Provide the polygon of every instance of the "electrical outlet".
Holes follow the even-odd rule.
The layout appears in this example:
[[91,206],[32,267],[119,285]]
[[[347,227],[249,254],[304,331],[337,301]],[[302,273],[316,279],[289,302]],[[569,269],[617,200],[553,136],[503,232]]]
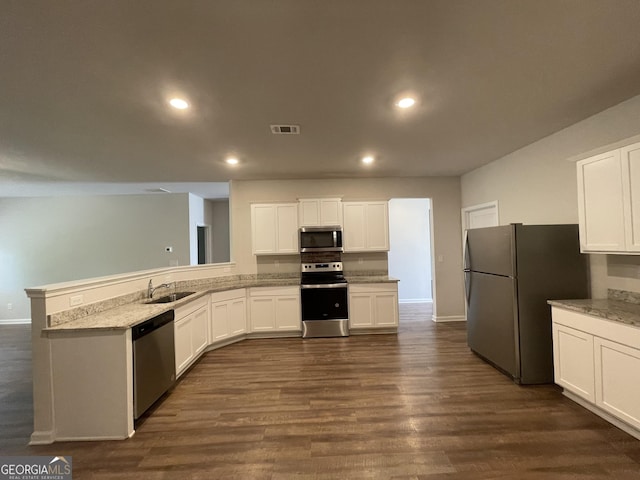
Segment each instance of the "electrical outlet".
[[83,295],[80,294],[80,295],[71,296],[69,300],[70,306],[77,306],[83,304]]
[[444,261],[444,256],[442,255],[438,255],[437,257],[437,261],[440,263]]
[[279,260],[274,260],[274,264],[276,268],[279,268],[280,264]]
[[360,265],[364,263],[364,262],[363,258],[359,257],[358,260],[358,264],[360,264]]
[[10,310],[14,309],[13,308],[13,307],[12,303],[8,303],[7,305],[7,309]]

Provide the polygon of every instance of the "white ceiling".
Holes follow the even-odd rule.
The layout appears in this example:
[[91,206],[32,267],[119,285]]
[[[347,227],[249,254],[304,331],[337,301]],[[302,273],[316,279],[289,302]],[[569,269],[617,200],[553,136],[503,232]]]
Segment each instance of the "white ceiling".
[[[460,175],[640,93],[640,1],[634,0],[179,0],[0,0],[0,190],[49,182],[110,183],[222,182],[232,179]],[[269,124],[294,123],[302,126],[300,136],[272,136]],[[392,104],[398,95],[409,92],[418,98],[418,105],[409,111],[398,111]],[[167,98],[181,94],[194,105],[188,112],[167,109]],[[377,156],[374,165],[364,169],[358,161],[365,152]],[[230,153],[242,162],[231,168],[222,161]]]

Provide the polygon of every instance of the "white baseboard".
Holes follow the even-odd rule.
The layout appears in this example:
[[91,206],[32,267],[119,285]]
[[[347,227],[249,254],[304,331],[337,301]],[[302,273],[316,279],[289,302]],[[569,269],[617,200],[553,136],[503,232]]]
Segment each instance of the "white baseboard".
[[35,431],[31,434],[29,445],[46,445],[54,443],[54,438],[53,431]]
[[31,320],[32,319],[29,318],[25,319],[3,319],[5,320],[0,319],[0,325],[16,325],[31,324]]
[[435,322],[441,323],[450,322],[465,322],[467,317],[463,316],[438,316],[434,315],[433,317],[432,315],[432,321]]
[[401,304],[410,303],[429,304],[433,304],[433,299],[420,298],[418,299],[399,299],[399,301],[397,301]]

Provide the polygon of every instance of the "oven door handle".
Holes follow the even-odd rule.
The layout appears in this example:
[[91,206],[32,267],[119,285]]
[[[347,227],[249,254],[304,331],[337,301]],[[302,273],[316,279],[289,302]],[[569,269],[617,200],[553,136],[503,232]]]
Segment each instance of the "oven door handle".
[[301,289],[309,289],[328,288],[347,288],[347,284],[345,283],[337,283],[333,284],[301,284]]

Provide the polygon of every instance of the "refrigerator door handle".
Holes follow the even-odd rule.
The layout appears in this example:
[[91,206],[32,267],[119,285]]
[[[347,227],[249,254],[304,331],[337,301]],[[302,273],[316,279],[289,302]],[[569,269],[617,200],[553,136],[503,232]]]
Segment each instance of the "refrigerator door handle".
[[463,245],[464,243],[463,262],[463,267],[465,271],[469,271],[471,269],[470,265],[469,254],[469,249],[468,232],[469,231],[465,230],[464,235],[464,240]]
[[464,272],[465,276],[465,291],[467,307],[469,307],[471,290],[471,280],[472,276],[470,271],[469,270],[465,270]]

